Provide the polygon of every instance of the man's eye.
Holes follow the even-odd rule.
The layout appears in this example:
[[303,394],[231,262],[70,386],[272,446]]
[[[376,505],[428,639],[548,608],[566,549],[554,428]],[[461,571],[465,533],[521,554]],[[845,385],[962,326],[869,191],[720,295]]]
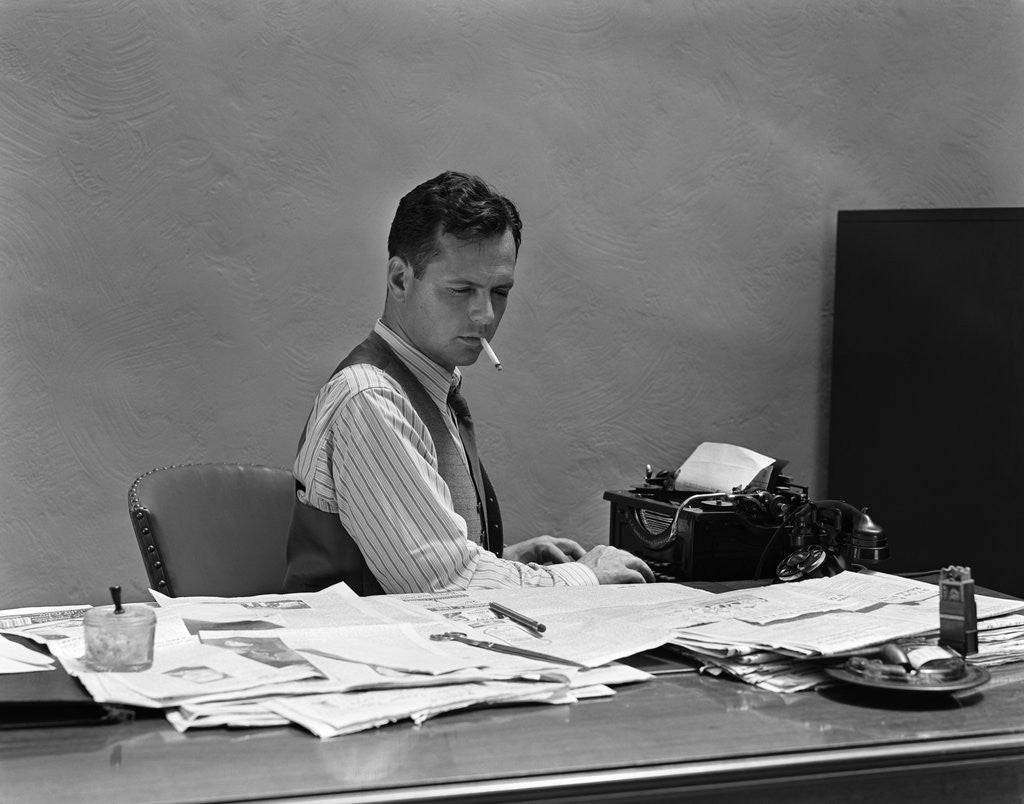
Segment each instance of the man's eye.
[[449,288],[449,292],[454,295],[464,295],[470,292],[471,290],[470,288],[462,287],[452,287],[454,288]]
[[493,291],[498,295],[504,297],[508,297],[511,291],[511,288],[498,288]]

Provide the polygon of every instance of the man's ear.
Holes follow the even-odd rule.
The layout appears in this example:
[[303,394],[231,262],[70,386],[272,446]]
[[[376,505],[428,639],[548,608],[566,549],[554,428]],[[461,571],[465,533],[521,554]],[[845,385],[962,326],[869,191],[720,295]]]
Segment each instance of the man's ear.
[[388,294],[397,300],[404,300],[414,276],[412,267],[402,258],[394,256],[389,259],[387,271],[387,286]]

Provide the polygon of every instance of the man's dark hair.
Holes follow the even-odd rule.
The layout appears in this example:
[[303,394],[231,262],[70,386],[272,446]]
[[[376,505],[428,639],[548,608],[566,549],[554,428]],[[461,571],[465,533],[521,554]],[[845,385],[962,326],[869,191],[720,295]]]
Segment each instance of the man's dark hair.
[[419,278],[427,265],[439,252],[439,236],[448,234],[460,240],[474,242],[501,236],[507,231],[512,232],[517,256],[521,240],[522,223],[515,205],[508,199],[498,194],[477,176],[448,171],[419,185],[402,198],[398,206],[388,237],[388,257],[400,257],[413,267],[414,275]]

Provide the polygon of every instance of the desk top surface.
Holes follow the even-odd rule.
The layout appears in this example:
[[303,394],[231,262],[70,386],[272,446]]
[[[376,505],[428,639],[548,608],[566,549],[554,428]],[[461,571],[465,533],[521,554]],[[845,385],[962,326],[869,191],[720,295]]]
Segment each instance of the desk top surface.
[[114,725],[0,731],[0,791],[14,801],[109,801],[128,791],[136,802],[211,802],[330,795],[330,801],[453,800],[517,800],[525,793],[562,800],[569,789],[578,797],[591,788],[636,801],[641,791],[673,785],[686,791],[697,785],[731,785],[823,774],[878,773],[880,769],[913,766],[951,767],[953,762],[991,762],[993,757],[1012,757],[1017,766],[1000,782],[1015,796],[1024,779],[1024,665],[996,668],[988,685],[960,696],[890,697],[848,687],[788,695],[765,692],[731,680],[689,674],[675,675],[620,689],[614,697],[560,706],[516,706],[447,714],[415,727],[406,722],[323,742],[296,728],[203,731],[179,735],[160,717]]

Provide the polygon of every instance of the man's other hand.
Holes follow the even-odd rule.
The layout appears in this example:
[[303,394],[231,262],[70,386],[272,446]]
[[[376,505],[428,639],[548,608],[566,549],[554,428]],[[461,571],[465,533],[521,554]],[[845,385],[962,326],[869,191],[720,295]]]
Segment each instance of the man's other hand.
[[543,535],[524,540],[518,543],[504,547],[503,558],[524,563],[551,564],[565,563],[581,559],[586,552],[579,543],[574,540]]
[[628,552],[608,545],[598,545],[585,554],[579,561],[593,570],[601,584],[654,582],[654,574],[645,562]]

